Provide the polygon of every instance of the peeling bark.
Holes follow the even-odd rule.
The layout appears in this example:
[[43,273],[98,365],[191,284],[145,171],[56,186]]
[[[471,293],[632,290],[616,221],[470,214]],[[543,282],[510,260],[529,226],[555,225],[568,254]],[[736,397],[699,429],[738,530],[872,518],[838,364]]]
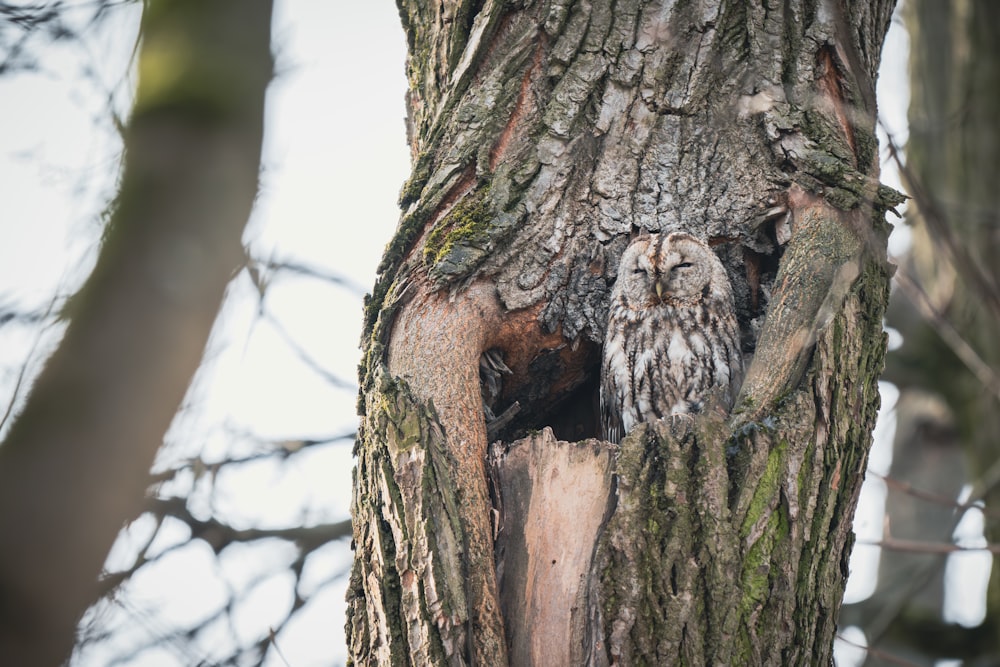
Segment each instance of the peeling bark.
[[[850,547],[850,527],[878,403],[877,384],[885,345],[880,323],[888,291],[882,214],[899,196],[878,184],[872,85],[893,2],[786,2],[776,7],[720,2],[677,3],[630,0],[479,2],[398,0],[410,47],[409,127],[415,167],[400,197],[404,213],[367,306],[358,471],[354,502],[357,557],[349,595],[349,651],[357,664],[517,664],[539,647],[520,619],[504,613],[529,583],[507,571],[497,589],[486,462],[487,442],[478,360],[487,352],[510,368],[489,413],[518,412],[497,434],[505,442],[550,425],[558,438],[580,441],[596,434],[596,382],[610,290],[622,250],[636,231],[685,231],[708,240],[723,261],[735,290],[745,356],[752,359],[734,422],[711,410],[682,435],[657,425],[626,439],[616,464],[617,508],[595,540],[587,593],[593,612],[574,620],[572,645],[559,656],[586,656],[590,664],[828,663]],[[527,627],[558,627],[567,610],[536,607]],[[401,471],[412,464],[438,481],[402,491]],[[505,544],[528,544],[528,527],[504,519]],[[433,543],[441,509],[448,506],[454,542]],[[392,424],[408,424],[406,456],[393,449]],[[449,615],[425,613],[447,597]],[[392,528],[412,521],[418,536]],[[547,547],[524,547],[536,561]],[[561,526],[554,505],[546,519]]]

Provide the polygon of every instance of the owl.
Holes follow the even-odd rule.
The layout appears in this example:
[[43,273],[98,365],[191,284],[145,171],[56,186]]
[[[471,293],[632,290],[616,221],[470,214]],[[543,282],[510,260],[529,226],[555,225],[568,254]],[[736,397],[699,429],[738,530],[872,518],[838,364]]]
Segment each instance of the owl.
[[637,423],[700,411],[709,392],[718,386],[727,410],[731,407],[744,376],[733,292],[723,265],[706,244],[688,233],[652,234],[636,237],[622,255],[616,280],[611,291],[608,323],[603,350],[600,396],[603,438],[613,442],[619,442]]

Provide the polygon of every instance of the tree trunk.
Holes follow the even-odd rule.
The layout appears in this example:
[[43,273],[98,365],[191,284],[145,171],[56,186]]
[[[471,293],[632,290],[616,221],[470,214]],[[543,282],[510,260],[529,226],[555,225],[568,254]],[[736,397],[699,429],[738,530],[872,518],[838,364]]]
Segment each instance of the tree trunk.
[[[354,504],[356,558],[348,594],[348,652],[357,664],[676,664],[828,664],[850,549],[851,521],[866,463],[884,351],[881,321],[887,297],[883,214],[899,195],[878,185],[873,82],[893,2],[678,3],[643,0],[398,2],[410,46],[408,107],[414,173],[400,195],[403,215],[367,305]],[[688,232],[708,241],[724,262],[735,292],[748,371],[733,417],[710,410],[687,425],[661,424],[635,430],[617,448],[596,442],[585,456],[572,443],[597,435],[597,384],[609,293],[622,251],[636,230]],[[557,502],[566,475],[593,493],[608,470],[603,499]],[[561,553],[545,533],[568,545]],[[487,443],[499,444],[487,464]]]
[[81,614],[97,599],[100,569],[121,527],[142,512],[153,459],[201,361],[201,355],[229,280],[243,261],[241,235],[256,193],[263,130],[264,94],[271,77],[270,0],[229,0],[211,3],[152,0],[145,7],[135,107],[125,135],[126,163],[119,194],[93,274],[62,315],[71,319],[58,350],[49,359],[0,450],[0,665],[52,667],[69,656]]

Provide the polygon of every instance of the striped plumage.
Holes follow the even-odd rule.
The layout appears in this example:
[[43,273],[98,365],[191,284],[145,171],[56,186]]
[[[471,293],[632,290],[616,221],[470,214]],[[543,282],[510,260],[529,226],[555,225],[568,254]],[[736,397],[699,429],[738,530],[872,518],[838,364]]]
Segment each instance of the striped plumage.
[[603,354],[600,395],[603,438],[616,443],[639,422],[652,421],[666,416],[699,412],[708,391],[721,385],[725,407],[730,408],[742,381],[743,371],[733,293],[723,265],[707,245],[688,233],[672,233],[637,236],[623,253],[612,291]]

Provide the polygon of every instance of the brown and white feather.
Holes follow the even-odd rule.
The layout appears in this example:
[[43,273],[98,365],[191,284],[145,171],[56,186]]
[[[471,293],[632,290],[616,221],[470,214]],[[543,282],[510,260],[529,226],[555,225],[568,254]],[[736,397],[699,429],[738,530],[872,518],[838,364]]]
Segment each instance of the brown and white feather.
[[690,234],[678,233],[637,236],[623,254],[611,295],[608,325],[604,344],[600,390],[603,438],[618,443],[636,424],[675,415],[700,412],[709,393],[719,387],[724,407],[730,409],[743,379],[743,366],[733,293],[723,265],[707,245]]

